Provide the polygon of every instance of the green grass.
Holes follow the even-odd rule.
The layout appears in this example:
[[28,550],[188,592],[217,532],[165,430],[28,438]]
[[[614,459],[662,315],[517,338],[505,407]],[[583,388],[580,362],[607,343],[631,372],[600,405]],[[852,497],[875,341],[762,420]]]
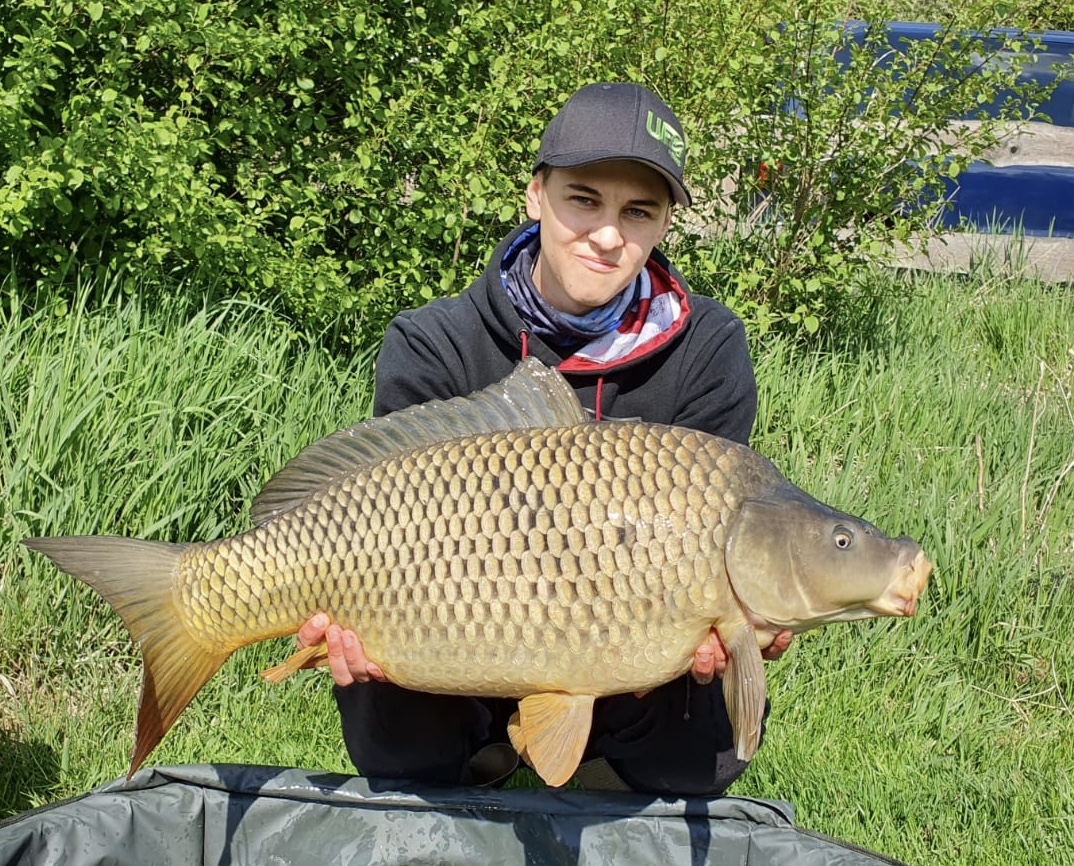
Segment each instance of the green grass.
[[774,707],[766,744],[735,791],[792,800],[802,823],[916,863],[1053,863],[1074,852],[1074,789],[1068,775],[1074,764],[1074,664],[1070,638],[1074,617],[1074,420],[1071,403],[1074,357],[1074,292],[979,273],[966,280],[928,276],[911,285],[912,296],[880,307],[853,340],[832,340],[824,352],[777,343],[762,349],[757,359],[762,404],[755,447],[773,457],[789,476],[826,501],[872,520],[886,530],[919,538],[936,567],[915,621],[839,626],[805,635],[783,661],[769,666]]
[[[339,360],[291,335],[270,312],[237,302],[209,310],[190,310],[178,303],[150,313],[129,302],[93,313],[26,313],[9,304],[0,321],[0,406],[4,447],[0,455],[0,743],[0,815],[24,809],[117,777],[127,762],[140,675],[139,657],[115,615],[91,590],[38,562],[16,542],[27,535],[101,533],[181,540],[212,538],[248,527],[247,504],[268,477],[307,442],[368,414],[371,395],[370,356]],[[153,758],[158,764],[200,759],[322,766],[343,771],[347,765],[330,692],[316,673],[303,673],[279,688],[261,688],[255,672],[281,659],[281,646],[263,645],[234,657],[201,695]]]
[[[964,278],[871,276],[881,300],[862,307],[852,328],[810,346],[773,336],[754,347],[762,403],[754,443],[801,486],[829,503],[920,541],[937,567],[914,620],[839,625],[802,636],[769,671],[773,711],[763,749],[730,793],[791,801],[799,824],[917,864],[1052,864],[1074,852],[1074,670],[1070,637],[1074,628],[1074,291],[1006,278],[993,267]],[[238,302],[206,310],[174,305],[148,311],[126,300],[96,311],[28,312],[8,300],[0,313],[0,724],[0,816],[72,795],[125,773],[141,665],[116,616],[94,593],[16,545],[25,535],[97,532],[180,540],[209,538],[247,527],[246,505],[266,479],[304,444],[369,412],[370,358],[342,359],[290,333],[271,312]],[[239,652],[198,696],[151,758],[153,763],[245,762],[349,770],[324,672],[305,672],[279,687],[263,685],[255,673],[285,656],[287,643],[273,642]]]

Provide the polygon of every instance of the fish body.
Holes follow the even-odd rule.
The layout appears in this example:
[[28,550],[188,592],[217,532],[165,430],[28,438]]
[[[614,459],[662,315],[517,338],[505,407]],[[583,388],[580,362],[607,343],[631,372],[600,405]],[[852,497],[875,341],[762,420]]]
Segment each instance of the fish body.
[[681,673],[729,598],[726,576],[721,573],[727,524],[740,497],[777,480],[752,451],[684,429],[631,423],[591,423],[565,428],[537,428],[470,437],[426,448],[357,473],[310,502],[240,536],[188,547],[180,556],[175,586],[189,631],[206,646],[239,646],[294,630],[317,609],[360,634],[365,648],[394,683],[425,691],[511,697],[566,687],[598,696],[652,687]]
[[[518,698],[521,706],[510,728],[513,744],[551,785],[566,782],[581,759],[595,697],[651,689],[689,670],[695,650],[715,627],[729,653],[723,684],[740,757],[749,759],[757,748],[766,692],[760,652],[783,627],[799,631],[829,622],[881,615],[911,615],[931,567],[915,541],[889,538],[861,519],[828,508],[789,483],[768,460],[745,446],[685,428],[635,422],[587,423],[572,391],[559,374],[530,360],[503,382],[471,397],[430,403],[351,427],[308,447],[271,481],[252,506],[255,528],[233,537],[181,545],[102,537],[29,539],[25,543],[102,592],[142,646],[145,667],[132,774],[197,691],[236,648],[293,632],[318,610],[361,636],[367,655],[400,686],[428,692]],[[312,660],[306,650],[275,672],[282,676]]]

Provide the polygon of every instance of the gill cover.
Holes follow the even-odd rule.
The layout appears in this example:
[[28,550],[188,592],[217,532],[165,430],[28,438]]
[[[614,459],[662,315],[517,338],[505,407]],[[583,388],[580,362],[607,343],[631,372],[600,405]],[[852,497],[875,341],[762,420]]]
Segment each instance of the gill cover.
[[800,632],[829,622],[846,621],[902,613],[891,609],[889,587],[898,582],[921,548],[907,538],[891,539],[867,522],[824,505],[787,482],[763,497],[745,501],[731,527],[726,550],[729,577],[739,601],[754,615],[775,626]]

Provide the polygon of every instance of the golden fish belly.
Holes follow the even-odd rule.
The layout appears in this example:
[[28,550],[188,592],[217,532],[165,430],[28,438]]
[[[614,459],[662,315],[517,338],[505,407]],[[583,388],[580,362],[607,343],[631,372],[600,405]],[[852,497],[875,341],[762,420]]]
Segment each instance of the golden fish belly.
[[704,438],[684,429],[607,423],[474,436],[412,452],[356,473],[300,507],[242,535],[189,548],[182,561],[177,586],[191,631],[203,642],[231,648],[292,631],[317,609],[358,632],[368,653],[395,683],[438,692],[515,696],[546,689],[606,694],[653,686],[685,670],[727,595],[723,553],[726,518],[736,504],[731,478],[750,476],[740,464],[750,453],[711,451]]

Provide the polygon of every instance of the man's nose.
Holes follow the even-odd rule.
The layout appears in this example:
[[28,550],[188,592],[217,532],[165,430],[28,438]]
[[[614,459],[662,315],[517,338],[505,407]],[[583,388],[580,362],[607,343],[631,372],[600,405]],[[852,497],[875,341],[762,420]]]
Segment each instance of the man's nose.
[[609,221],[605,221],[590,231],[590,240],[598,247],[602,249],[614,249],[622,246],[624,242],[623,237],[616,223]]

